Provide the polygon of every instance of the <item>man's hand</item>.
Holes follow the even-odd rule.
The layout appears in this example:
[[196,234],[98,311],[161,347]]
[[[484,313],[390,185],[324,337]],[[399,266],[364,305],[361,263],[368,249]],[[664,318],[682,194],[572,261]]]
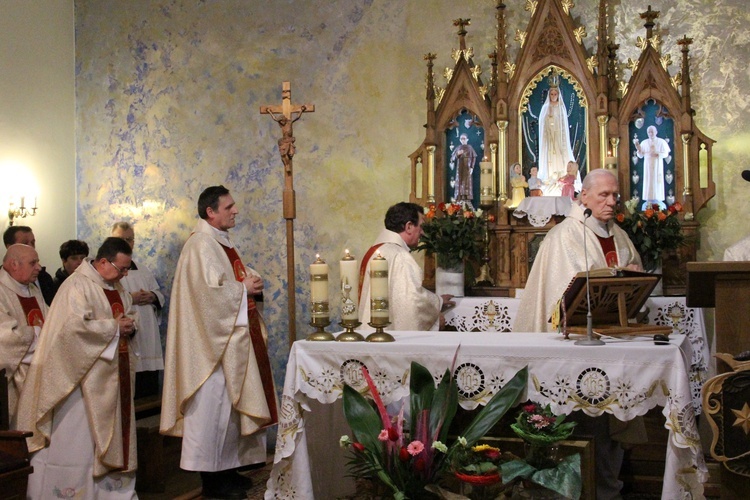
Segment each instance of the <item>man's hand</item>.
[[455,302],[451,300],[454,296],[450,294],[443,294],[445,295],[441,295],[441,296],[443,303],[441,311],[442,312],[446,311],[453,308],[456,304]]
[[634,263],[632,263],[625,266],[625,269],[628,269],[634,271],[642,272],[644,271],[642,267],[642,266],[639,265]]
[[134,305],[147,305],[152,303],[157,299],[154,293],[142,289],[135,292],[130,292]]
[[133,319],[122,314],[116,318],[114,318],[118,320],[120,334],[126,336],[132,335],[135,331],[135,323]]
[[247,290],[248,295],[256,295],[262,292],[264,288],[263,280],[259,277],[254,275],[248,275],[243,281]]

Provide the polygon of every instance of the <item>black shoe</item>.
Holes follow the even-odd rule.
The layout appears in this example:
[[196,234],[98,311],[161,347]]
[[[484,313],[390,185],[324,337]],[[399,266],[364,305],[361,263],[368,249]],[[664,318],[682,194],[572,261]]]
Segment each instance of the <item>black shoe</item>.
[[247,500],[247,488],[234,484],[233,475],[238,475],[232,471],[220,471],[218,472],[201,472],[202,486],[202,491],[201,495],[206,498],[225,500]]
[[227,474],[227,480],[232,484],[240,488],[244,488],[245,491],[249,490],[253,485],[253,481],[248,477],[234,470]]

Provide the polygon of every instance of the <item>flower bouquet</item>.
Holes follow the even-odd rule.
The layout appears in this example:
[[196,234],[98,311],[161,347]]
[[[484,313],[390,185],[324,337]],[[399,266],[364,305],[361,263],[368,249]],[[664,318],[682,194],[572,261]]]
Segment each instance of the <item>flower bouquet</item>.
[[470,205],[463,206],[455,203],[441,203],[436,206],[432,204],[425,209],[425,216],[426,220],[422,227],[423,233],[417,250],[424,250],[437,256],[437,266],[448,269],[452,269],[468,260],[478,261],[482,258],[483,244],[482,240],[487,222],[481,209],[475,211],[471,209]]
[[529,482],[558,493],[568,498],[576,498],[580,496],[582,486],[579,454],[571,455],[561,460],[557,460],[557,443],[568,438],[572,433],[576,422],[565,422],[565,416],[552,413],[549,405],[545,406],[530,402],[524,405],[515,422],[511,426],[512,430],[525,441],[526,461],[518,460],[504,463],[501,468],[504,483],[517,478],[524,478]]
[[657,203],[642,211],[638,211],[639,200],[635,198],[625,202],[625,211],[618,213],[615,219],[618,225],[626,232],[633,243],[641,258],[644,270],[649,271],[655,270],[661,261],[662,253],[666,250],[673,250],[679,247],[684,241],[684,236],[678,214],[682,209],[681,203],[677,202],[662,210]]
[[527,369],[523,368],[502,388],[497,392],[456,440],[448,445],[448,430],[458,408],[458,388],[451,369],[447,369],[436,388],[432,374],[422,365],[412,361],[410,376],[410,436],[405,435],[403,406],[396,416],[389,415],[366,368],[362,370],[375,406],[366,400],[364,396],[348,385],[344,385],[343,402],[345,415],[354,435],[354,442],[347,435],[341,438],[340,444],[353,451],[348,466],[352,476],[370,478],[381,482],[392,491],[396,500],[424,498],[427,494],[424,486],[437,483],[461,448],[472,446],[488,432],[512,406],[527,385]]

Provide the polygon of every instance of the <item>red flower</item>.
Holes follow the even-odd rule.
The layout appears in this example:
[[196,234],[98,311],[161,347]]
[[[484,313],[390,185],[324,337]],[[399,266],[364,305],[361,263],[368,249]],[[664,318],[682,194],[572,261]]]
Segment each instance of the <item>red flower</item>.
[[396,428],[394,427],[389,427],[388,430],[388,436],[391,441],[397,441],[399,438],[399,434]]
[[537,410],[536,405],[537,404],[531,403],[528,404],[523,406],[523,411],[527,413],[533,413]]
[[414,466],[416,470],[421,472],[425,470],[425,461],[424,459],[420,457],[415,462]]
[[352,447],[358,452],[362,452],[365,450],[365,446],[361,443],[357,442],[353,442],[355,443],[352,443]]
[[500,453],[498,450],[494,449],[489,449],[485,451],[485,455],[488,459],[492,460],[496,460],[500,457]]
[[670,214],[675,214],[679,211],[677,209],[674,205],[670,205],[667,209]]
[[487,218],[489,222],[495,222],[495,218],[494,214],[489,214]]
[[644,214],[647,219],[651,218],[654,214],[655,213],[653,209],[648,209],[644,211]]
[[676,210],[677,212],[681,212],[683,209],[683,207],[680,202],[676,202],[672,205]]
[[444,212],[446,209],[446,204],[443,202],[441,202],[438,206],[438,208],[439,210]]
[[623,223],[625,219],[625,215],[623,213],[619,213],[618,215],[617,213],[616,219],[619,223]]
[[656,211],[660,210],[660,208],[659,204],[655,203],[651,205],[653,210],[658,210]]
[[410,455],[407,449],[407,448],[402,446],[399,451],[399,458],[401,462],[408,462],[410,459]]
[[667,216],[664,212],[660,211],[657,213],[657,217],[659,221],[663,221],[666,220]]

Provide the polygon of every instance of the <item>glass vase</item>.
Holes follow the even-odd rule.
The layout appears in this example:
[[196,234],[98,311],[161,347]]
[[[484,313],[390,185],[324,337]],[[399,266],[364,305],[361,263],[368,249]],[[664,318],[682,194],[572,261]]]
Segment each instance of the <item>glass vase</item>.
[[559,447],[557,443],[543,444],[533,443],[525,441],[524,444],[525,459],[527,463],[538,470],[556,467],[559,461],[558,457]]

